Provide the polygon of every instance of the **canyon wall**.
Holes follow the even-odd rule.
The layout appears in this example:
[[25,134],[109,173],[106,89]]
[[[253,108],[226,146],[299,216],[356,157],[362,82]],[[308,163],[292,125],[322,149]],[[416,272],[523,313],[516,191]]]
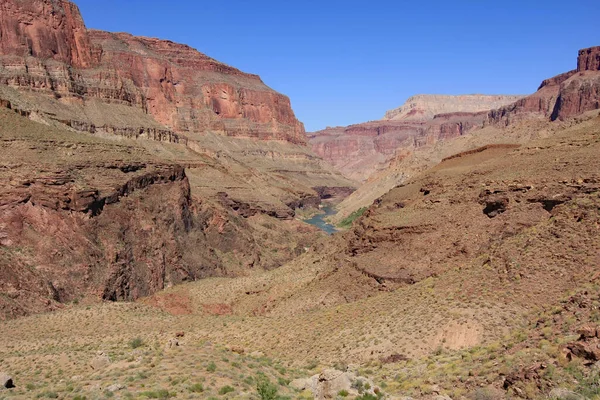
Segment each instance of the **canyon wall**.
[[586,112],[600,108],[600,46],[579,50],[577,60],[577,68],[545,80],[541,84],[537,92],[519,100],[512,104],[490,111],[486,119],[486,125],[494,125],[507,126],[526,119],[557,120],[562,120],[576,116]]
[[[178,133],[213,131],[233,137],[251,137],[266,140],[281,140],[302,144],[306,142],[303,125],[295,118],[289,99],[266,86],[257,75],[248,74],[213,59],[187,46],[168,41],[92,30],[87,30],[77,7],[67,0],[0,0],[0,83],[24,92],[47,95],[46,101],[22,105],[29,111],[38,111],[51,118],[56,116],[55,108],[70,108],[69,115],[77,115],[78,119],[71,122],[72,126],[98,125],[132,129],[157,125]],[[109,105],[125,105],[133,118],[113,118]],[[27,103],[26,99],[11,99],[13,103]]]
[[425,94],[410,97],[401,107],[385,112],[384,120],[422,121],[432,119],[435,115],[440,114],[460,112],[475,113],[494,109],[511,103],[517,100],[524,96],[510,95],[483,95],[479,94],[467,95],[429,95]]
[[424,145],[461,136],[482,125],[490,108],[495,105],[508,104],[521,96],[506,96],[462,95],[458,96],[418,95],[410,98],[405,105],[395,110],[388,112],[383,120],[369,122],[343,127],[328,128],[324,130],[307,134],[313,151],[322,157],[348,178],[360,181],[365,181],[380,169],[384,168],[397,152],[416,149]]

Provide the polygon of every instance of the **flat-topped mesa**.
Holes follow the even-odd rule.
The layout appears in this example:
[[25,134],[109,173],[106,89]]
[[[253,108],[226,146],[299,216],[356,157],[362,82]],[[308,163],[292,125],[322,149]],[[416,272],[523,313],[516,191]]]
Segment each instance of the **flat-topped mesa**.
[[410,97],[401,107],[386,112],[383,120],[424,121],[433,119],[435,115],[442,114],[460,112],[474,113],[494,109],[514,102],[523,97],[520,95],[482,95],[478,94],[468,95],[432,95],[423,94]]
[[[137,129],[140,124],[145,128],[161,126],[179,133],[198,133],[212,131],[235,137],[249,137],[265,140],[281,140],[299,144],[306,143],[304,127],[295,117],[288,97],[276,92],[264,84],[258,75],[249,74],[211,58],[186,45],[153,38],[138,37],[125,33],[111,33],[87,29],[77,7],[68,0],[0,0],[0,84],[21,90],[21,102],[10,99],[12,104],[33,104],[37,111],[53,118],[58,108],[63,114],[61,120],[72,118],[74,126],[101,126]],[[130,106],[129,115],[118,117],[106,105]],[[50,96],[49,101],[38,101],[25,96],[32,91]],[[77,112],[89,106],[93,108],[93,112]],[[98,118],[87,118],[93,114]]]

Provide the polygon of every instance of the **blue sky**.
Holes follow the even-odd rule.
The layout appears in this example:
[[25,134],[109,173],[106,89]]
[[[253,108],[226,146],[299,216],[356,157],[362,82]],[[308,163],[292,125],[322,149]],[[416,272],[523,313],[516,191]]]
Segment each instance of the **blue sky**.
[[425,93],[450,94],[480,93],[493,94],[534,93],[541,80],[575,68],[577,49],[600,44],[599,24],[600,4],[599,0],[547,1],[518,0],[491,1],[475,0],[412,1],[294,0],[240,0],[218,1],[196,0],[74,0],[81,10],[88,27],[112,31],[122,31],[185,43],[212,57],[245,71],[259,74],[267,85],[289,96],[297,117],[304,122],[308,131],[378,119],[389,109],[399,106],[411,95]]

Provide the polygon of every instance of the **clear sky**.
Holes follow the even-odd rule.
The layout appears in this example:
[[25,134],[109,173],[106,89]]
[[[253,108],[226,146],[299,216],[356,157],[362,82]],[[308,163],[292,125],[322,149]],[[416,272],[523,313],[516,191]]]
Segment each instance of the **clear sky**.
[[259,74],[267,85],[289,96],[297,117],[304,122],[308,131],[378,119],[389,109],[399,106],[411,95],[424,93],[437,94],[527,94],[535,91],[541,80],[575,68],[577,49],[600,44],[600,0],[505,0],[501,1],[467,0],[396,1],[310,0],[74,0],[81,10],[88,27],[167,39],[187,44],[210,56],[247,72]]

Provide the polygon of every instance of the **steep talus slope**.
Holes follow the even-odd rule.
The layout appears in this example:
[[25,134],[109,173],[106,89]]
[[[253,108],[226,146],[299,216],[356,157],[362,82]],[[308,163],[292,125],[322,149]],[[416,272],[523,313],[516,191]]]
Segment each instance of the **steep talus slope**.
[[383,120],[369,122],[343,127],[328,128],[317,132],[309,133],[309,140],[313,150],[346,176],[352,179],[364,182],[380,169],[384,169],[397,153],[414,150],[426,144],[430,144],[464,135],[483,124],[489,109],[508,104],[523,96],[495,96],[473,95],[448,96],[434,95],[420,95],[409,98],[405,105],[396,110],[388,112]]

